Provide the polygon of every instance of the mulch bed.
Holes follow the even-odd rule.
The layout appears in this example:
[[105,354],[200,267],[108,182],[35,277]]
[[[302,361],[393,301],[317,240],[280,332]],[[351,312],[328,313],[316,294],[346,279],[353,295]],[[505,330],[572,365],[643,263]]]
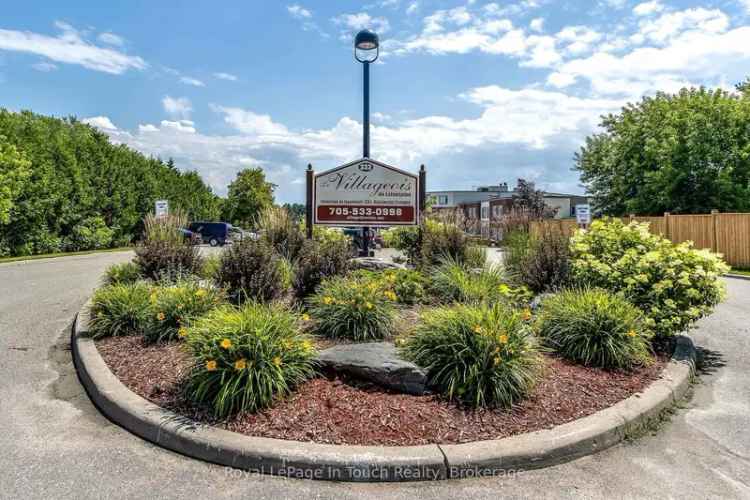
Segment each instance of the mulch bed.
[[597,412],[641,391],[660,375],[668,358],[661,356],[653,364],[630,373],[586,368],[552,356],[547,357],[545,375],[530,398],[510,410],[473,410],[459,407],[436,396],[412,396],[390,392],[368,383],[340,378],[316,378],[301,385],[294,394],[269,409],[253,414],[241,414],[224,421],[215,421],[206,409],[187,402],[181,397],[180,388],[190,368],[189,358],[178,343],[145,347],[140,337],[113,337],[96,342],[107,365],[129,389],[154,403],[196,420],[247,435],[335,444],[404,446],[437,443],[460,443],[504,437],[553,427]]

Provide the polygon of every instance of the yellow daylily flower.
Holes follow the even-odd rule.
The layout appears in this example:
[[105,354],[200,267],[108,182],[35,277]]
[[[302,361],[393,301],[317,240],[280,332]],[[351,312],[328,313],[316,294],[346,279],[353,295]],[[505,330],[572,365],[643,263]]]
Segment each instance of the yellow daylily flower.
[[328,305],[332,303],[333,301],[334,300],[330,297],[327,296],[323,298],[323,300],[324,304]]
[[235,360],[234,366],[235,370],[240,371],[245,369],[247,365],[246,361],[247,360],[243,358],[236,361]]
[[309,314],[305,313],[301,316],[301,317],[303,321],[310,321],[311,318]]
[[221,341],[220,346],[223,347],[221,348],[228,349],[232,347],[232,343],[230,339],[226,338],[225,338]]
[[280,367],[282,363],[282,361],[281,357],[277,356],[275,357],[274,357],[272,361],[275,366]]
[[165,319],[165,314],[163,312],[159,312],[156,316],[156,317],[158,320],[159,321],[164,321]]
[[502,335],[499,335],[498,340],[501,344],[507,344],[508,342],[508,336],[504,334],[500,334]]
[[188,332],[187,328],[183,327],[180,327],[178,331],[178,336],[182,338],[186,337]]
[[217,368],[217,362],[214,360],[208,360],[206,363],[205,367],[207,371],[215,371]]

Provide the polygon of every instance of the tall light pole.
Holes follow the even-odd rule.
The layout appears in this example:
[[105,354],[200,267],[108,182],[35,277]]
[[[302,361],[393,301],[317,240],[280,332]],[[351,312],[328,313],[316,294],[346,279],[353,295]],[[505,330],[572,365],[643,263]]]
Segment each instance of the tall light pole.
[[[363,158],[370,158],[370,130],[369,89],[369,65],[377,60],[379,53],[379,39],[377,34],[369,30],[365,29],[355,35],[354,51],[356,60],[363,64]],[[370,227],[363,227],[362,240],[362,246],[360,255],[365,257],[369,256],[369,239]]]

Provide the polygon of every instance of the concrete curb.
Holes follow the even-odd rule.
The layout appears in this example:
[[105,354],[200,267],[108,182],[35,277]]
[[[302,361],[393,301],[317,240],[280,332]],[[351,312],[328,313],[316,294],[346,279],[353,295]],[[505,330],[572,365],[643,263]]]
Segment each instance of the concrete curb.
[[339,481],[377,482],[429,480],[505,475],[522,470],[540,468],[568,461],[606,449],[660,418],[662,413],[683,397],[689,386],[695,364],[695,349],[689,337],[679,337],[676,349],[662,376],[644,391],[600,412],[554,428],[501,439],[454,445],[433,445],[398,447],[329,445],[247,436],[200,424],[150,403],[125,387],[109,369],[99,353],[94,341],[86,336],[88,321],[88,303],[78,314],[73,324],[71,341],[74,363],[82,384],[94,403],[110,420],[131,432],[155,444],[187,456],[256,473]]
[[726,278],[727,278],[743,280],[747,280],[750,281],[750,276],[746,275],[728,273],[722,276]]

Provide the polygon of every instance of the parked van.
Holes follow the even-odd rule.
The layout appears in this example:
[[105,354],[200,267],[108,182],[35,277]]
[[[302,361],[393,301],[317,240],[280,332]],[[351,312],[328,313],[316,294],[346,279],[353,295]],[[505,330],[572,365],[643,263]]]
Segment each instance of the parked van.
[[231,233],[233,228],[231,224],[223,222],[193,222],[188,227],[189,230],[197,234],[199,234],[203,242],[208,244],[213,247],[225,245],[227,242],[231,242]]

